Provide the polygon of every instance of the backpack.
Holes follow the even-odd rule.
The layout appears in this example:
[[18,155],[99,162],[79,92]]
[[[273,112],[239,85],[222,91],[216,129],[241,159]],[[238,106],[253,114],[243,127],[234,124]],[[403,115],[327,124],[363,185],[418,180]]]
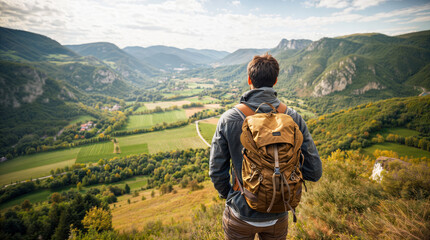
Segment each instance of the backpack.
[[[235,109],[240,110],[246,117],[243,122],[240,140],[243,146],[242,176],[243,182],[243,187],[237,179],[238,174],[234,168],[235,174],[235,188],[241,191],[250,207],[258,212],[279,213],[288,211],[292,211],[295,223],[296,221],[295,209],[299,203],[301,198],[303,178],[300,168],[300,161],[303,165],[304,158],[301,152],[301,146],[303,142],[303,136],[298,126],[290,116],[285,114],[287,109],[286,105],[281,103],[277,110],[270,103],[263,103],[253,112],[249,107],[244,104],[237,105]],[[268,113],[258,113],[259,108],[264,104],[269,105],[273,110]]]

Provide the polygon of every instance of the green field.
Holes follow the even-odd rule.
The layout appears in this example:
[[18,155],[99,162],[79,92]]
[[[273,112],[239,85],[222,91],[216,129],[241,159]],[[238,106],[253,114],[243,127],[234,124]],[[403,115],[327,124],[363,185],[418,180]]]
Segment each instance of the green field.
[[140,106],[139,108],[134,111],[135,112],[141,112],[147,110],[146,106]]
[[2,163],[0,163],[0,185],[8,184],[12,182],[18,181],[25,180],[32,178],[40,177],[48,175],[51,169],[62,168],[66,166],[70,166],[74,164],[78,153],[81,149],[79,148],[70,149],[50,152],[38,153],[30,155],[22,156],[10,160]]
[[386,137],[389,134],[393,134],[405,137],[418,136],[420,133],[417,131],[405,128],[386,128],[381,131],[382,136]]
[[89,115],[81,115],[83,116],[79,116],[71,121],[70,121],[69,125],[70,123],[70,125],[75,124],[79,122],[83,123],[87,122],[91,120],[95,120],[93,119],[95,118]]
[[419,158],[424,157],[430,158],[430,152],[420,149],[394,143],[384,142],[385,143],[376,144],[369,147],[363,149],[364,153],[371,156],[376,149],[383,150],[391,150],[398,153],[399,156],[411,156],[415,158]]
[[148,133],[119,137],[117,139],[121,149],[121,153],[124,150],[122,149],[133,148],[129,146],[142,146],[142,144],[146,144],[150,154],[151,153],[156,153],[162,151],[169,151],[178,149],[197,148],[202,148],[206,147],[202,140],[198,137],[194,123],[183,127]]
[[125,125],[125,130],[131,130],[136,129],[149,128],[157,124],[160,124],[164,122],[169,123],[176,122],[181,120],[185,120],[187,119],[184,109],[179,109],[181,110],[170,111],[158,113],[139,115],[133,115],[129,116],[129,118],[126,127]]
[[211,142],[216,129],[216,125],[215,124],[205,123],[199,122],[199,126],[200,132],[204,139],[210,144]]
[[183,99],[186,100],[187,100],[191,102],[196,102],[205,104],[210,103],[215,103],[219,102],[219,100],[211,97],[209,96],[205,96],[200,98],[198,97],[194,97]]
[[77,156],[76,162],[79,163],[97,162],[100,159],[109,159],[114,157],[118,155],[117,154],[113,153],[114,148],[113,146],[113,142],[101,142],[103,143],[90,144],[92,145],[85,146],[81,148]]

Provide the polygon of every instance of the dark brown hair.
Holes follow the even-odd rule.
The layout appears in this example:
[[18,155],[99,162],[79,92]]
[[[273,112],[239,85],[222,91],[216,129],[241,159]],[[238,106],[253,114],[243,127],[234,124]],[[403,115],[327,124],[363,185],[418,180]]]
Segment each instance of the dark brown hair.
[[277,61],[274,57],[267,53],[260,56],[254,56],[252,60],[248,63],[247,71],[252,83],[255,88],[266,87],[272,87],[276,82],[279,72],[279,65]]

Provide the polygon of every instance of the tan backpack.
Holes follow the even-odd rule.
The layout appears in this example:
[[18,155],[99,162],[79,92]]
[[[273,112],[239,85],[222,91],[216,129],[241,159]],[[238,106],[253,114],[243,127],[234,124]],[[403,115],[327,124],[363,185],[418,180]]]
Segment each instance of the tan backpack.
[[[298,126],[291,117],[285,113],[287,108],[285,104],[281,103],[277,110],[269,103],[262,103],[254,113],[248,106],[241,104],[237,105],[236,109],[240,110],[246,117],[242,126],[242,132],[240,139],[243,146],[243,155],[242,170],[243,188],[236,177],[234,189],[241,191],[250,207],[255,210],[260,212],[279,213],[288,211],[292,211],[294,218],[294,222],[296,221],[295,210],[300,201],[302,189],[303,178],[300,168],[300,160],[303,164],[304,159],[300,149],[303,142],[303,136]],[[269,105],[273,110],[268,113],[257,113],[259,109],[263,104]]]

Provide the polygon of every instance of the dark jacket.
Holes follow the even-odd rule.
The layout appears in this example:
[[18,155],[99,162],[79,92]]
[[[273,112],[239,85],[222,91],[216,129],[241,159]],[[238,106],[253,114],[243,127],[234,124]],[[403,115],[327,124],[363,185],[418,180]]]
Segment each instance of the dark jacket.
[[[258,212],[250,208],[239,191],[232,191],[230,171],[230,158],[239,176],[240,181],[242,182],[242,154],[241,152],[243,147],[240,141],[240,137],[243,120],[237,111],[230,109],[223,114],[218,123],[212,142],[210,157],[210,165],[209,174],[213,183],[221,198],[227,199],[226,204],[230,207],[234,209],[240,219],[247,221],[260,222],[278,219],[286,215],[286,213],[264,213]],[[305,180],[314,181],[318,181],[322,174],[322,164],[317,150],[313,140],[303,119],[295,110],[288,108],[287,114],[290,115],[299,127],[303,135],[303,143],[301,149],[305,159],[304,163],[301,169]],[[272,87],[264,87],[248,91],[241,97],[240,102],[246,104],[254,110],[263,102],[271,103],[274,107],[278,107],[280,102],[277,98],[277,94]],[[272,109],[266,105],[264,105],[259,109],[263,112],[268,112]]]

